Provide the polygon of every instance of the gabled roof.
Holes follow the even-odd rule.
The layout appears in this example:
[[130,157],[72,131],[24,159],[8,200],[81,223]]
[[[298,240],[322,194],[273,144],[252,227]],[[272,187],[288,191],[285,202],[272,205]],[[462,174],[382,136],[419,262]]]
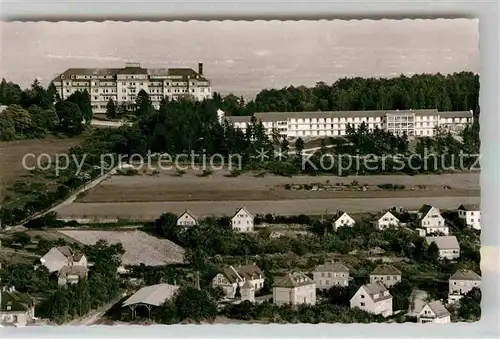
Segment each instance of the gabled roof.
[[325,264],[317,266],[314,271],[317,272],[328,272],[345,273],[349,273],[349,269],[342,263],[337,261],[337,262],[331,261],[333,262],[326,262]]
[[336,221],[341,218],[344,214],[348,216],[348,217],[352,219],[353,218],[346,213],[347,212],[341,211],[337,211],[335,215],[334,214],[335,220]]
[[428,245],[429,245],[433,242],[435,242],[439,250],[448,249],[459,249],[460,247],[457,238],[454,236],[431,236],[425,238]]
[[480,209],[479,205],[475,204],[463,204],[459,206],[458,210],[471,211],[480,211]]
[[159,306],[163,304],[166,300],[171,299],[178,290],[179,286],[163,283],[142,288],[126,300],[122,305],[123,307],[135,304],[146,304],[155,306]]
[[392,265],[382,264],[383,265],[378,265],[371,273],[370,275],[401,275],[401,271],[396,268]]
[[243,210],[244,211],[251,217],[253,218],[253,215],[244,207],[240,207],[233,216],[232,218],[234,218],[239,212]]
[[[15,311],[26,311],[31,308],[34,304],[33,300],[29,294],[23,293],[16,291],[1,291],[1,300],[0,311],[4,312]],[[7,310],[8,306],[10,306],[10,310]]]
[[198,221],[198,217],[190,211],[189,210],[185,210],[178,218],[177,220],[181,219],[181,217],[182,217],[186,214],[190,216],[194,219],[196,220],[194,221]]
[[71,247],[67,246],[59,246],[61,247],[57,247],[57,250],[67,258],[68,260],[73,261],[78,261],[83,257],[83,253],[79,251],[73,250]]
[[[377,281],[366,284],[360,287],[360,288],[364,288],[364,289],[368,295],[374,302],[378,302],[384,300],[392,298],[391,294],[390,294],[385,286],[381,283]],[[388,292],[384,294],[384,292]]]
[[426,204],[424,204],[419,210],[418,212],[422,214],[422,216],[426,216],[428,212],[432,209],[433,206]]
[[66,277],[70,275],[76,275],[80,278],[83,278],[87,276],[88,272],[88,271],[87,267],[79,265],[66,265],[61,268],[58,272],[58,277]]
[[388,214],[392,215],[393,217],[399,221],[399,218],[395,215],[394,211],[385,210],[387,211],[383,211],[379,213],[378,214],[378,220],[379,220],[383,217]]
[[263,274],[259,267],[254,264],[248,264],[250,265],[238,266],[239,267],[229,266],[224,268],[221,273],[228,279],[230,283],[235,283],[239,281],[248,280],[252,280],[257,279],[261,276],[263,276]]
[[253,288],[253,284],[248,280],[246,280],[244,284],[243,284],[241,288],[244,289],[251,289]]
[[427,304],[432,311],[436,316],[436,317],[440,318],[448,316],[450,316],[450,313],[439,300],[437,300]]
[[314,281],[310,279],[307,275],[301,272],[289,272],[274,284],[273,287],[292,288],[308,285],[314,284]]
[[451,276],[449,280],[467,280],[480,281],[482,277],[478,275],[478,274],[471,270],[461,269],[463,270],[458,270]]

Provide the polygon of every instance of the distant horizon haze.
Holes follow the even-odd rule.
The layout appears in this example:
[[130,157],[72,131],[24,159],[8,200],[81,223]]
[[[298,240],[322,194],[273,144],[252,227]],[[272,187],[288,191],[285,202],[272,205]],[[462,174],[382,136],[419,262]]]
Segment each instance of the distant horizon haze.
[[137,62],[147,68],[190,67],[197,71],[199,61],[204,64],[204,74],[212,81],[212,91],[252,98],[262,90],[290,86],[312,86],[321,81],[330,84],[343,77],[363,77],[390,78],[403,74],[407,76],[425,73],[438,73],[447,74],[464,71],[479,72],[478,19],[453,19],[407,20],[262,21],[118,22],[0,22],[2,45],[0,76],[25,88],[37,77],[45,86],[57,75],[69,68],[123,68],[126,62]]

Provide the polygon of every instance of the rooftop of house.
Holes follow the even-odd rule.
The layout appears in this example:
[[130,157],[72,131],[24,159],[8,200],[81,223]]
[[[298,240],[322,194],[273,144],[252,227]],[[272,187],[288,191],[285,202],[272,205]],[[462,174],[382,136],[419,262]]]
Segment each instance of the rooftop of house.
[[8,311],[17,312],[22,312],[26,311],[31,308],[34,304],[33,300],[29,294],[23,293],[16,291],[1,291],[1,306],[0,310],[3,312],[10,312]]
[[61,253],[67,258],[74,261],[80,261],[83,256],[83,253],[77,250],[75,250],[68,246],[61,246],[56,249]]
[[324,263],[326,264],[319,265],[315,268],[314,272],[328,272],[345,273],[349,273],[349,269],[342,263],[337,261],[333,261],[329,262]]
[[235,213],[232,218],[233,218],[239,213],[242,211],[246,212],[250,217],[254,217],[253,216],[245,207],[240,207],[240,209],[239,207]]
[[454,236],[431,236],[425,238],[428,245],[429,245],[433,242],[435,242],[439,250],[448,249],[459,249],[460,247],[457,238]]
[[432,205],[425,204],[419,209],[418,213],[422,215],[422,217],[427,215],[428,213],[433,207]]
[[384,264],[380,265],[378,265],[371,273],[371,275],[401,275],[401,271],[396,268],[392,265]]
[[[381,283],[377,281],[376,281],[364,285],[362,286],[368,294],[369,296],[374,302],[378,302],[384,300],[392,298],[391,294],[390,294],[385,286]],[[383,292],[388,292],[386,293]]]
[[437,300],[435,301],[433,301],[427,304],[434,314],[439,318],[450,316],[450,313],[445,307],[442,303],[441,301]]
[[[289,119],[320,118],[356,117],[366,118],[373,117],[383,117],[387,114],[392,115],[413,114],[417,116],[439,115],[443,117],[472,117],[472,113],[469,111],[453,111],[439,112],[435,109],[424,109],[420,110],[388,110],[344,111],[316,111],[294,112],[258,112],[254,114],[258,121],[267,122],[287,121]],[[228,120],[235,122],[250,122],[251,116],[227,116]]]
[[87,276],[88,272],[88,268],[84,266],[76,265],[66,265],[61,268],[58,272],[58,277],[66,277],[72,275],[76,275],[80,278],[83,278]]
[[179,217],[178,219],[179,219],[184,215],[186,214],[192,217],[193,219],[198,220],[198,217],[189,210],[185,210]]
[[159,284],[145,287],[139,290],[125,301],[123,302],[122,307],[128,306],[136,304],[146,304],[155,306],[159,306],[163,304],[167,299],[171,299],[175,294],[179,288],[179,286],[163,283]]
[[377,214],[377,218],[379,218],[379,219],[383,217],[384,216],[389,213],[390,214],[394,217],[399,220],[397,213],[394,211],[388,210],[384,210],[378,213]]
[[246,280],[244,284],[243,284],[241,288],[244,289],[251,289],[253,288],[253,284],[248,280]]
[[480,211],[480,209],[479,205],[475,204],[463,204],[459,206],[458,210],[471,211]]
[[275,283],[272,287],[292,288],[309,285],[314,284],[314,281],[308,277],[305,273],[299,272],[289,272]]
[[224,268],[221,273],[231,282],[229,283],[235,283],[242,280],[252,280],[259,279],[259,276],[263,276],[263,274],[259,267],[254,264],[247,264],[249,265],[237,266],[229,266]]
[[481,276],[480,276],[476,273],[474,271],[465,269],[460,269],[462,270],[457,270],[450,278],[449,280],[468,280],[479,281],[481,280]]

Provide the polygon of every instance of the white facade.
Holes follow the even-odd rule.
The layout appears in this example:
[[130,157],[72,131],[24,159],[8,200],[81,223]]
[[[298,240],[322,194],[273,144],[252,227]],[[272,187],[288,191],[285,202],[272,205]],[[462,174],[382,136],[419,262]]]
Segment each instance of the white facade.
[[370,284],[361,286],[352,298],[351,297],[350,304],[350,308],[358,308],[367,312],[374,314],[379,314],[385,317],[391,316],[393,311],[392,308],[392,297],[387,289],[382,285],[378,283],[370,283]]
[[299,272],[289,273],[277,282],[273,287],[273,303],[277,305],[284,305],[289,304],[294,305],[303,304],[316,305],[316,284],[308,277],[304,274]]
[[177,226],[185,227],[189,227],[197,225],[197,219],[188,211],[186,211],[178,217],[177,222]]
[[146,69],[135,63],[127,63],[124,68],[116,69],[69,69],[56,77],[53,81],[62,99],[66,98],[77,91],[87,90],[91,97],[93,113],[105,113],[107,104],[110,98],[118,105],[124,104],[129,105],[134,104],[138,93],[144,89],[149,95],[154,106],[158,108],[162,99],[166,97],[170,99],[177,99],[185,96],[189,96],[199,100],[207,99],[212,97],[212,93],[210,81],[203,77],[203,65],[199,64],[197,73],[193,69],[182,68],[160,69]]
[[451,323],[451,318],[450,314],[445,308],[439,301],[435,301],[425,305],[422,309],[417,316],[417,323],[438,323],[436,324]]
[[388,211],[377,220],[377,228],[381,230],[387,228],[391,226],[398,226],[399,224],[399,219],[393,215],[390,211]]
[[460,247],[458,241],[455,236],[433,236],[429,237],[425,237],[427,245],[430,245],[433,241],[437,245],[439,252],[439,259],[447,259],[452,260],[456,259],[460,257]]
[[345,226],[349,227],[353,226],[355,224],[355,220],[346,213],[344,212],[341,216],[336,219],[334,223],[335,227],[335,229],[339,229],[337,228]]
[[317,289],[327,290],[334,286],[348,287],[349,283],[349,270],[344,265],[339,262],[328,262],[324,264],[317,266],[316,269],[312,272],[314,281]]
[[82,266],[87,267],[87,257],[83,254],[77,258],[77,260],[69,255],[71,253],[62,253],[61,251],[65,252],[67,245],[59,248],[55,247],[51,248],[41,259],[40,257],[40,263],[48,269],[50,273],[58,271],[65,266],[71,265],[78,266]]
[[237,232],[253,232],[254,228],[254,218],[252,214],[248,212],[245,208],[241,207],[231,219],[232,229]]
[[459,207],[458,212],[458,218],[463,219],[466,225],[473,228],[480,231],[481,227],[480,221],[481,219],[481,212],[477,206],[474,206],[474,208],[470,208],[466,206],[463,205]]
[[440,232],[447,236],[449,233],[449,229],[445,223],[445,219],[442,217],[439,209],[433,206],[427,206],[420,215],[420,226],[425,230],[427,235],[435,233]]
[[[473,116],[472,111],[458,112],[439,112],[435,110],[395,110],[389,111],[381,110],[379,111],[344,111],[322,112],[281,112],[255,113],[256,121],[262,121],[268,135],[271,136],[274,129],[282,136],[289,138],[308,138],[346,136],[347,125],[357,128],[364,122],[367,126],[368,130],[372,131],[376,128],[391,132],[397,135],[406,133],[408,137],[416,137],[433,136],[437,127],[456,132],[471,124]],[[228,117],[229,121],[233,122],[234,126],[244,131],[250,122],[250,117]]]
[[463,270],[461,271],[457,271],[449,280],[449,295],[456,294],[464,295],[469,292],[474,288],[480,288],[481,282],[481,277],[474,272],[467,270]]

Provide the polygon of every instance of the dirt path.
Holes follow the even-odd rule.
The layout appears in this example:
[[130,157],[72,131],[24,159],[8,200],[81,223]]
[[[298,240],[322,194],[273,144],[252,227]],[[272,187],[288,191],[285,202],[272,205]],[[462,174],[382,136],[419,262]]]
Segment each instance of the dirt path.
[[83,317],[77,319],[73,319],[73,320],[65,324],[64,326],[88,326],[93,325],[115,304],[122,299],[121,295],[109,303],[97,309],[92,311]]

